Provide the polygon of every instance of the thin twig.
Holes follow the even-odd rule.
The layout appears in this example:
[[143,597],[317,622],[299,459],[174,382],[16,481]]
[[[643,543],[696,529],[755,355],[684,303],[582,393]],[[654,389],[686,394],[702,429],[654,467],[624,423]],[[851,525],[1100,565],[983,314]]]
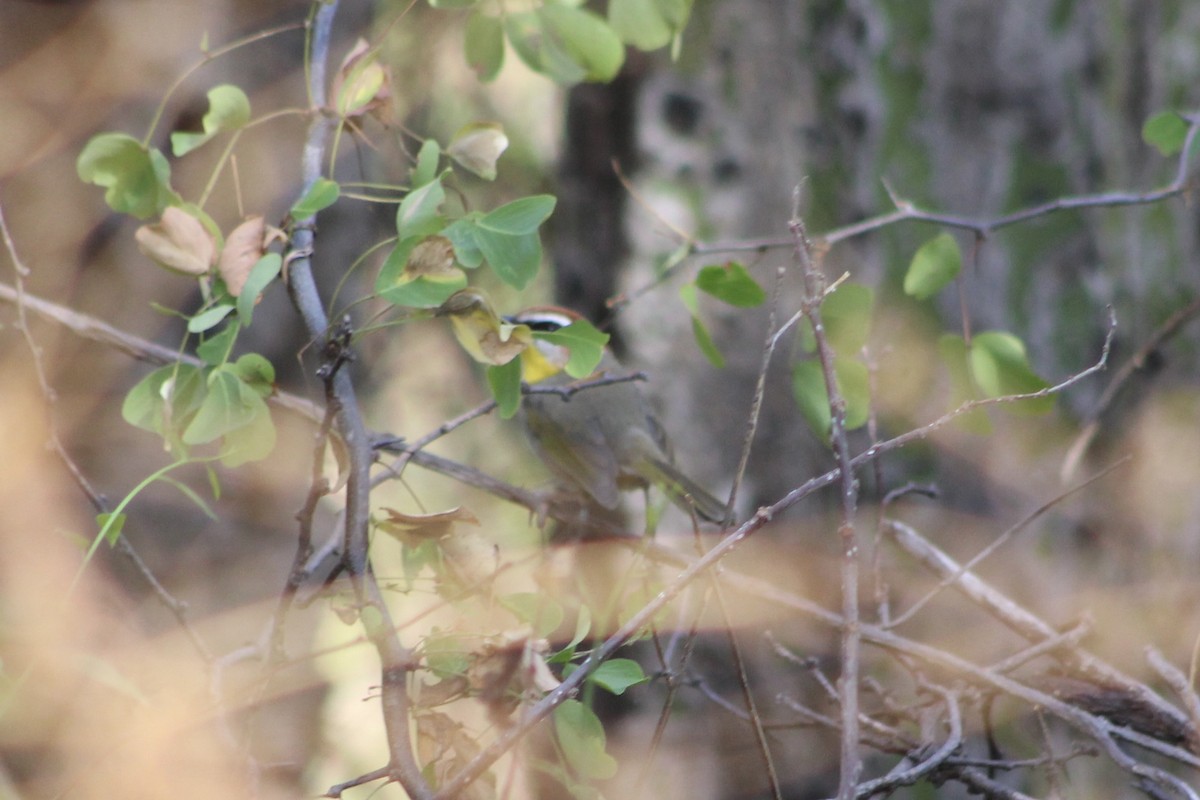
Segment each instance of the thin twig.
[[1100,420],[1125,384],[1136,374],[1143,369],[1154,352],[1174,336],[1188,323],[1200,315],[1200,295],[1170,315],[1154,332],[1147,341],[1114,372],[1112,377],[1088,415],[1088,421],[1068,450],[1059,474],[1064,482],[1073,475],[1100,429]]
[[779,268],[776,273],[769,310],[766,341],[764,345],[750,410],[748,415],[741,453],[726,506],[728,518],[736,506],[738,495],[745,476],[760,417],[765,395],[766,380],[771,359],[779,338],[775,331],[775,325],[783,282],[786,272],[783,268]]
[[[1047,501],[1003,532],[961,567],[961,573],[969,572],[991,555],[1014,536],[1052,508],[1067,498],[1100,480],[1130,461],[1131,457],[1127,455],[1079,484],[1064,491]],[[899,626],[910,619],[933,599],[956,581],[959,575],[952,575],[946,577],[924,596],[916,601],[902,614],[889,621],[889,627]]]
[[[957,576],[953,585],[955,589],[1026,639],[1035,642],[1058,639],[1061,635],[1054,627],[1022,607],[970,572],[962,570],[961,566],[910,526],[890,519],[888,528],[897,544],[907,553],[915,557],[925,566],[942,577]],[[1072,649],[1057,654],[1084,675],[1102,685],[1118,687],[1182,726],[1188,726],[1188,719],[1157,694],[1115,668],[1082,650]]]
[[824,378],[830,413],[830,440],[835,456],[841,490],[841,517],[839,527],[841,550],[841,602],[844,625],[841,635],[841,673],[839,681],[839,697],[841,709],[841,751],[838,797],[842,800],[853,800],[862,770],[858,726],[860,646],[859,619],[859,547],[855,525],[858,497],[858,480],[852,465],[846,429],[846,404],[837,382],[833,350],[827,336],[821,314],[821,303],[825,296],[824,277],[815,263],[802,219],[795,213],[789,225],[794,241],[794,256],[803,278],[806,293],[803,309],[812,327],[818,357]]

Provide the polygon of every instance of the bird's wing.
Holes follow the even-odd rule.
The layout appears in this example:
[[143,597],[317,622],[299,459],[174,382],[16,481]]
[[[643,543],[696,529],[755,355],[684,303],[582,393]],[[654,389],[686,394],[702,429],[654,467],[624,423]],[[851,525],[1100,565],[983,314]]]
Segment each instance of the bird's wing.
[[565,479],[583,489],[604,508],[613,509],[618,506],[619,494],[617,480],[619,465],[611,448],[606,441],[599,425],[576,421],[572,432],[557,424],[547,414],[528,414],[527,422],[531,439],[540,457],[559,478]]

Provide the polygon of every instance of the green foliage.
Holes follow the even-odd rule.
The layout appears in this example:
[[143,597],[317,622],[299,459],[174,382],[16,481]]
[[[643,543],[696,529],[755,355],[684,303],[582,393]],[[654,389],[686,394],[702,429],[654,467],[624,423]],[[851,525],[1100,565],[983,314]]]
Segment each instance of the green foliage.
[[236,309],[239,320],[246,326],[251,325],[253,310],[258,298],[268,286],[280,273],[282,269],[282,256],[277,253],[267,253],[260,258],[251,269],[246,281],[237,299]]
[[562,84],[569,85],[584,81],[608,81],[615,77],[624,61],[624,46],[614,31],[601,17],[585,9],[552,3],[548,3],[532,11],[505,15],[505,30],[509,41],[517,55],[532,69],[545,75]]
[[1157,148],[1163,156],[1171,156],[1181,151],[1184,144],[1188,127],[1186,122],[1175,111],[1163,111],[1153,115],[1147,119],[1142,128],[1142,137],[1145,142]]
[[604,349],[610,339],[609,335],[598,330],[590,322],[580,319],[561,329],[554,331],[534,331],[534,338],[542,339],[568,348],[570,353],[565,369],[568,375],[575,378],[585,378],[593,374],[602,358]]
[[[640,664],[632,659],[620,658],[612,658],[603,662],[587,677],[587,681],[596,685],[615,695],[621,695],[629,688],[649,681]],[[568,676],[575,670],[569,664],[564,670],[564,677]]]
[[590,708],[577,700],[569,699],[556,708],[553,715],[555,734],[565,761],[573,773],[581,780],[602,780],[610,778],[616,773],[617,763],[606,751],[606,738],[602,723]]
[[750,308],[760,306],[766,300],[766,293],[750,274],[744,265],[738,262],[728,262],[724,265],[703,267],[698,273],[695,284],[701,290],[730,305],[741,308]]
[[477,122],[466,125],[455,134],[446,150],[446,155],[467,170],[489,182],[497,177],[497,162],[499,158],[508,147],[509,141],[501,125],[493,122]]
[[247,96],[238,86],[224,84],[215,87],[208,92],[209,109],[202,120],[202,132],[198,133],[177,131],[171,134],[172,153],[179,158],[200,147],[222,132],[237,130],[245,125],[251,119],[251,108]]
[[509,419],[514,417],[520,406],[521,396],[521,368],[519,359],[514,359],[505,364],[489,366],[486,371],[487,381],[491,392],[498,405],[498,411],[502,419]]
[[305,220],[322,210],[332,205],[338,200],[340,193],[340,187],[335,181],[325,178],[320,178],[313,184],[299,201],[289,210],[289,216],[296,220]]
[[[969,350],[969,362],[972,378],[986,397],[1001,397],[1011,395],[1037,393],[1050,385],[1036,374],[1028,359],[1024,343],[1010,332],[991,331],[978,334],[972,338]],[[1043,398],[1024,400],[1013,405],[1014,410],[1034,414],[1047,413],[1053,406],[1056,398],[1049,396]]]
[[514,614],[518,620],[531,626],[535,637],[544,638],[553,633],[563,621],[565,615],[562,606],[544,593],[518,592],[499,597],[500,604]]
[[95,136],[87,143],[77,159],[77,173],[81,180],[106,188],[105,199],[110,208],[120,213],[128,213],[142,220],[156,215],[169,205],[181,201],[170,185],[170,167],[162,153],[156,149],[148,148],[125,133],[103,133]]
[[679,36],[691,13],[692,0],[610,0],[608,7],[608,22],[622,41],[639,49],[649,51],[666,46]]
[[504,41],[504,25],[499,17],[476,10],[467,21],[464,42],[464,50],[468,64],[482,81],[492,81],[503,67],[505,50]]
[[697,297],[695,284],[689,283],[680,286],[680,297],[690,312],[692,325],[693,337],[701,351],[713,366],[719,369],[725,366],[724,356],[716,345],[699,314]]
[[942,233],[920,246],[913,258],[905,277],[903,286],[905,293],[919,300],[925,300],[935,295],[956,278],[961,271],[962,261],[961,251],[954,237],[947,233]]
[[[847,282],[840,285],[833,291],[826,295],[820,309],[821,320],[830,344],[836,354],[846,357],[855,357],[867,343],[869,337],[874,303],[874,291],[867,285]],[[807,352],[815,352],[816,343],[810,320],[806,318],[802,325],[802,345]]]
[[[793,369],[793,393],[802,414],[811,429],[827,441],[832,428],[832,416],[829,397],[822,366],[817,359],[798,362]],[[837,387],[845,404],[845,430],[854,430],[864,425],[869,418],[870,402],[869,371],[864,363],[852,359],[839,357],[834,359],[834,370]]]

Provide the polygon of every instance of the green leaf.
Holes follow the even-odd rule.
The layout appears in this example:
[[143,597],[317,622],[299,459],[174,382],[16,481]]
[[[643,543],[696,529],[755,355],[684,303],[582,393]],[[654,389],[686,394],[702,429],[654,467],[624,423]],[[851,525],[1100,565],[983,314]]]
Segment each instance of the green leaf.
[[499,158],[508,147],[509,140],[500,124],[492,122],[475,122],[465,126],[456,133],[445,151],[456,163],[485,180],[494,180],[497,175],[497,163]]
[[630,687],[643,683],[648,682],[649,678],[644,673],[639,663],[631,659],[621,658],[612,658],[603,663],[587,678],[592,682],[600,686],[615,695],[621,695]]
[[442,235],[451,241],[455,254],[456,261],[465,268],[470,269],[478,268],[483,263],[483,254],[477,243],[475,234],[477,229],[474,219],[465,217],[456,221],[442,231]]
[[608,20],[613,29],[622,41],[645,51],[655,50],[669,44],[681,26],[677,26],[668,18],[669,10],[664,9],[664,3],[657,0],[610,0],[608,7]]
[[577,613],[575,631],[569,643],[546,660],[551,664],[567,664],[573,658],[576,648],[583,640],[591,630],[592,620],[588,606],[584,604],[579,606]]
[[334,204],[340,196],[340,187],[338,183],[328,178],[318,178],[301,199],[294,204],[289,213],[292,219],[299,221],[305,220],[313,216],[322,210]]
[[588,377],[595,371],[603,355],[604,349],[610,339],[609,335],[598,330],[590,322],[580,319],[567,326],[551,332],[535,332],[534,336],[568,348],[570,355],[564,369],[571,377],[579,379]]
[[460,635],[436,629],[425,637],[423,644],[423,653],[425,665],[438,677],[445,678],[465,675],[470,666],[471,661],[469,655],[472,651],[471,645]]
[[709,294],[735,307],[750,308],[760,306],[766,300],[766,293],[749,273],[745,266],[737,262],[729,262],[720,266],[708,266],[700,269],[695,282],[697,287]]
[[[951,384],[951,408],[955,409],[972,400],[979,399],[980,393],[971,375],[967,344],[961,335],[945,334],[939,338],[938,345],[940,355],[947,368]],[[986,409],[980,408],[957,417],[954,422],[956,426],[966,431],[980,435],[986,435],[992,432],[992,426]]]
[[553,211],[556,204],[556,197],[549,195],[535,195],[508,203],[486,214],[478,220],[477,225],[497,233],[516,236],[534,233]]
[[197,367],[189,364],[165,365],[147,375],[128,392],[122,407],[122,417],[131,425],[163,436],[169,439],[179,438],[170,435],[173,430],[180,430],[200,405],[206,392],[203,372]]
[[702,320],[697,315],[691,318],[693,336],[698,347],[709,362],[717,369],[723,369],[726,364],[724,357]]
[[123,133],[104,133],[93,137],[85,146],[77,159],[77,174],[81,180],[106,188],[105,201],[115,211],[144,219],[158,214],[170,204],[181,200],[170,186],[170,167],[162,153],[155,149],[146,149],[140,142]]
[[439,143],[434,139],[430,138],[425,140],[418,153],[416,165],[411,174],[410,181],[412,189],[417,189],[433,181],[437,174],[437,170],[441,152]]
[[238,321],[234,320],[219,332],[208,337],[196,347],[197,355],[207,364],[211,366],[217,366],[226,362],[232,350],[233,344],[240,330],[241,326]]
[[536,275],[541,263],[542,251],[540,239],[536,233],[515,236],[497,233],[474,225],[474,243],[499,277],[506,283],[519,290],[524,290]]
[[499,597],[499,602],[516,616],[518,620],[531,626],[536,637],[547,637],[557,629],[564,619],[564,612],[562,606],[545,593],[519,592]]
[[375,101],[386,81],[386,72],[372,53],[357,59],[339,88],[335,106],[342,117],[352,117],[360,114]]
[[219,454],[223,465],[229,468],[264,459],[273,451],[276,441],[276,431],[267,406],[263,403],[259,412],[255,414],[248,424],[228,432],[224,436]]
[[[793,393],[802,414],[812,430],[824,441],[828,441],[832,426],[830,403],[822,367],[817,359],[798,362],[793,371]],[[865,424],[869,418],[870,402],[869,371],[865,364],[857,360],[837,357],[834,362],[835,377],[839,391],[846,405],[845,420],[846,430],[854,430]]]
[[1187,123],[1175,111],[1165,111],[1152,115],[1144,124],[1142,130],[1142,137],[1144,141],[1158,149],[1161,155],[1169,156],[1179,152],[1182,148],[1185,141],[1188,128]]
[[194,417],[183,433],[182,442],[191,445],[212,442],[230,432],[249,425],[257,415],[268,413],[265,403],[258,393],[246,384],[232,367],[224,365],[214,369],[208,377],[207,384],[208,391]]
[[123,513],[119,514],[107,513],[98,513],[95,520],[103,533],[105,542],[111,546],[116,544],[122,534],[124,525],[127,520],[127,515]]
[[439,232],[445,225],[439,210],[445,199],[445,194],[441,181],[436,179],[410,192],[401,202],[397,212],[396,223],[399,239],[402,241],[411,237],[432,235]]
[[556,735],[566,761],[575,774],[585,780],[611,778],[617,771],[617,762],[605,751],[606,739],[602,723],[592,710],[578,700],[568,699],[556,708],[553,716]]
[[448,240],[443,237],[411,237],[397,244],[383,264],[375,288],[376,293],[395,305],[419,308],[433,308],[440,305],[457,291],[466,287],[467,281],[464,273],[450,264],[434,268],[421,265],[421,254],[439,241],[446,247]]
[[942,233],[926,242],[920,247],[914,256],[905,277],[903,286],[905,293],[919,300],[924,300],[934,295],[956,278],[961,271],[962,257],[956,240],[949,233]]
[[[873,293],[871,288],[862,284],[844,283],[824,298],[820,308],[822,323],[831,346],[837,354],[847,356],[857,355],[868,341],[872,319]],[[815,352],[816,344],[810,320],[806,318],[802,325],[802,344],[806,352]]]
[[476,10],[468,20],[465,31],[464,50],[468,64],[476,73],[479,80],[486,82],[493,80],[502,68],[504,59],[504,38],[503,23],[500,18]]
[[280,274],[282,266],[282,256],[277,253],[265,253],[253,266],[238,297],[236,306],[239,319],[247,328],[251,323],[253,311],[259,297],[269,284]]
[[699,315],[696,288],[695,284],[689,283],[680,286],[680,297],[691,314],[692,332],[697,345],[706,358],[715,368],[722,369],[725,365],[725,360]]
[[[1036,374],[1029,361],[1023,342],[1011,333],[996,331],[979,333],[972,339],[969,355],[969,364],[972,378],[986,397],[996,397],[1037,392],[1048,387],[1048,383]],[[1041,398],[1028,400],[1013,404],[1013,410],[1033,414],[1045,413],[1053,408],[1055,399],[1052,395]]]
[[491,365],[486,368],[486,375],[488,384],[493,396],[497,400],[499,414],[502,419],[510,419],[515,415],[520,406],[521,398],[521,374],[520,359],[515,358],[507,363],[499,366]]
[[429,0],[430,6],[434,8],[447,9],[464,9],[474,7],[480,0]]
[[228,84],[223,84],[215,87],[208,92],[209,109],[202,121],[203,132],[173,132],[170,136],[173,154],[177,157],[181,157],[203,145],[221,132],[235,130],[242,127],[251,119],[251,108],[248,98],[241,88]]
[[233,365],[233,370],[244,383],[261,397],[268,397],[274,392],[275,372],[274,367],[268,359],[257,353],[247,353],[238,358]]
[[604,82],[613,80],[624,62],[624,46],[616,33],[603,18],[588,10],[561,5],[543,5],[537,12],[541,18],[547,37],[557,44],[583,71],[585,80]]
[[205,310],[188,320],[187,329],[190,333],[201,333],[209,330],[217,325],[236,309],[234,305],[224,303]]

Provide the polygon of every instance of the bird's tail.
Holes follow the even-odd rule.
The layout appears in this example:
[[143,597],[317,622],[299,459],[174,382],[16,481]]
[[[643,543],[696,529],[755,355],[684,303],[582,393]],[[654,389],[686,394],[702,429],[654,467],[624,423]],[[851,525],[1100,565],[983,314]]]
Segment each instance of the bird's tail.
[[673,503],[686,513],[694,513],[703,520],[723,525],[730,520],[726,505],[679,471],[673,464],[654,457],[646,457],[643,462],[642,476],[662,490]]

